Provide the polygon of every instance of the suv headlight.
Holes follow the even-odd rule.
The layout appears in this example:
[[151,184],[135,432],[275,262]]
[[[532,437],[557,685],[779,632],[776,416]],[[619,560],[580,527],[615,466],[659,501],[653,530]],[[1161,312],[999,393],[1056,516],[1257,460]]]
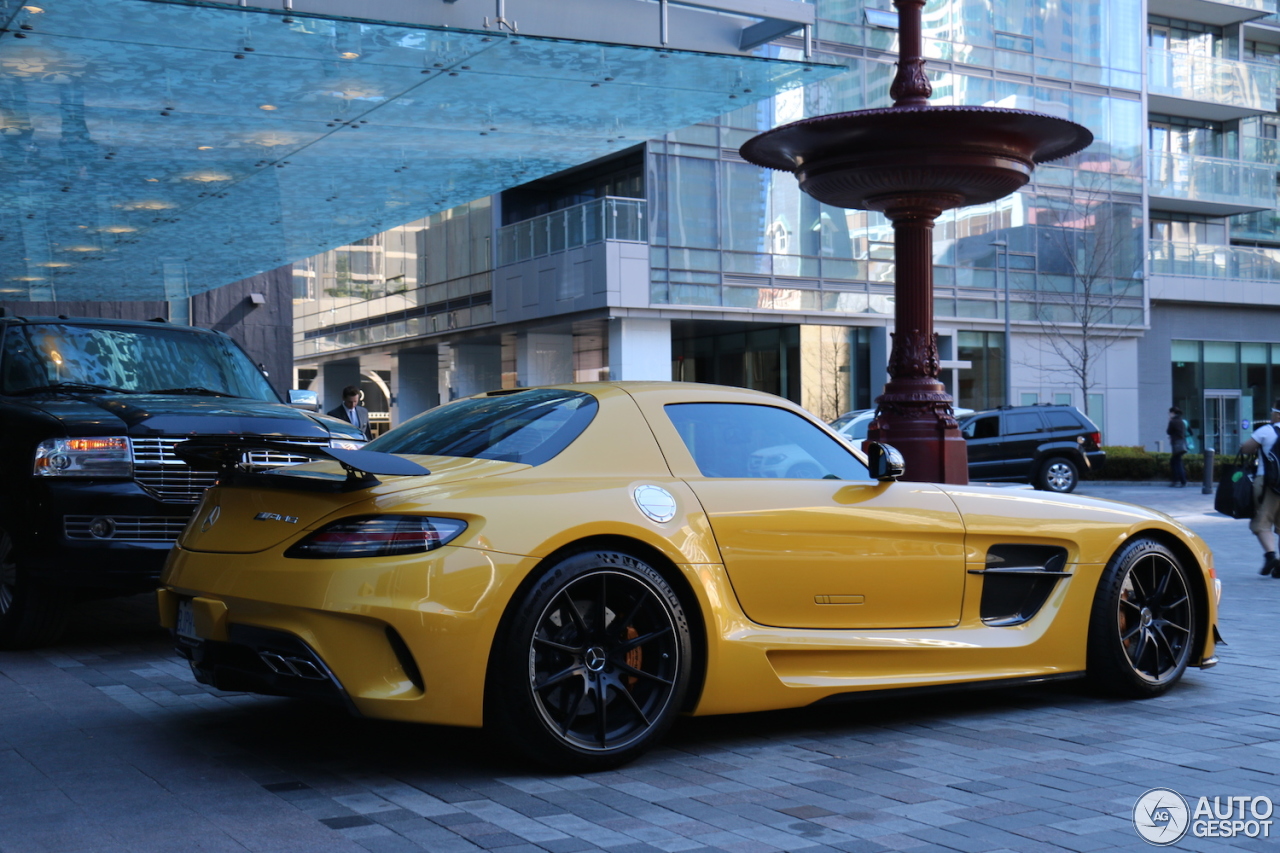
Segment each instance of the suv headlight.
[[364,446],[365,442],[357,440],[344,438],[332,438],[329,443],[330,448],[334,449],[351,450],[361,450]]
[[95,437],[50,439],[41,442],[36,449],[33,471],[34,476],[52,477],[57,476],[130,478],[134,475],[129,439],[124,437]]

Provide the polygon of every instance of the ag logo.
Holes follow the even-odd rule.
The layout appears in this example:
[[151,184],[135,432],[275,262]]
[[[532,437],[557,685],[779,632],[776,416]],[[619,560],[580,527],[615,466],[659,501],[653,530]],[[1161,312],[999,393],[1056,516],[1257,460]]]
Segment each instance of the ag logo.
[[1133,811],[1133,824],[1139,835],[1148,843],[1159,846],[1167,846],[1176,843],[1186,834],[1189,823],[1189,809],[1181,795],[1169,788],[1154,788],[1141,795],[1136,802]]
[[286,523],[295,524],[299,521],[298,517],[266,512],[259,512],[254,516],[254,520],[259,521],[281,521]]

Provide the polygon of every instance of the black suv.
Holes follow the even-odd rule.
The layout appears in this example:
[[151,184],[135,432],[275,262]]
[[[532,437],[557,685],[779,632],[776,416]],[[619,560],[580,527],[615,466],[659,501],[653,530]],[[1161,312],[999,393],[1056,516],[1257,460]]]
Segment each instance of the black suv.
[[970,481],[1015,481],[1030,482],[1038,489],[1066,493],[1074,490],[1083,472],[1099,469],[1105,460],[1100,431],[1086,416],[1072,406],[1042,405],[1009,407],[977,412],[960,419],[960,429],[967,442]]
[[[192,470],[174,454],[174,446],[190,437],[238,435],[269,438],[301,445],[356,449],[364,438],[352,424],[285,405],[244,351],[224,333],[162,323],[89,319],[0,317],[0,532],[0,649],[52,643],[65,623],[68,603],[78,597],[129,594],[155,588],[166,556],[215,474]],[[257,450],[247,455],[245,464],[262,468],[308,461],[304,456]],[[304,406],[308,392],[290,392]]]

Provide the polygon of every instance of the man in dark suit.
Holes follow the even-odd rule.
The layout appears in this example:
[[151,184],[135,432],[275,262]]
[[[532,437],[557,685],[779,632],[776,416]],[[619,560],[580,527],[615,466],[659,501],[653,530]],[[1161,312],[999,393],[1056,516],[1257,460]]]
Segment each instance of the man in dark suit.
[[342,393],[343,403],[326,414],[344,420],[358,427],[366,441],[372,437],[369,425],[369,413],[367,409],[359,404],[361,396],[360,389],[355,385],[345,387]]

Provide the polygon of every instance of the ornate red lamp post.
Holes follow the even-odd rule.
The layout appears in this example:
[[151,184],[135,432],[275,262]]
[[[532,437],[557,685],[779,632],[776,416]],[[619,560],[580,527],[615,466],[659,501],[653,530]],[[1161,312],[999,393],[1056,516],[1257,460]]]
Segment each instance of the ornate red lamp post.
[[967,454],[944,386],[939,380],[939,357],[933,325],[932,228],[943,210],[997,200],[1027,183],[1035,165],[1077,153],[1093,142],[1093,135],[1081,125],[1053,116],[1014,109],[958,106],[929,106],[932,89],[924,72],[920,17],[925,0],[893,0],[899,12],[900,62],[890,91],[895,106],[821,116],[799,121],[759,134],[740,148],[745,159],[758,165],[794,173],[806,194],[834,206],[882,211],[892,222],[895,236],[896,283],[895,330],[888,368],[889,377],[867,436],[892,445],[904,453],[907,480],[967,483]]

